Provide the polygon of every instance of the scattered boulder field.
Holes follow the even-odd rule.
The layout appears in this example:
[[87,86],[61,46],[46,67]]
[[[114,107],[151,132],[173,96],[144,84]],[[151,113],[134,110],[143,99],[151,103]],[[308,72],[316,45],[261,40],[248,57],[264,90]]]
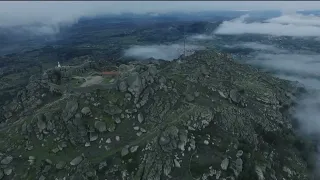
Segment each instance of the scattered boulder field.
[[[296,134],[289,111],[294,108],[296,98],[304,89],[291,82],[273,77],[250,66],[235,62],[229,55],[210,50],[201,50],[192,55],[171,61],[134,61],[116,65],[114,74],[102,74],[99,66],[91,57],[79,66],[65,66],[48,69],[40,76],[32,76],[26,88],[20,91],[14,99],[3,106],[7,122],[0,129],[0,179],[61,180],[103,179],[122,180],[158,180],[162,179],[189,180],[197,179],[202,180],[210,179],[231,180],[306,180],[311,179],[309,163],[303,151],[311,145]],[[304,147],[297,147],[299,141]]]

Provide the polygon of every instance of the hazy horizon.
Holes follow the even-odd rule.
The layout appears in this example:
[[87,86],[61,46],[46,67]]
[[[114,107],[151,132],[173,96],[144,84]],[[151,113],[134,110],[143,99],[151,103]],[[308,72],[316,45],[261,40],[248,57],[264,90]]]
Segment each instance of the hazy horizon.
[[0,4],[0,27],[7,27],[19,25],[27,25],[37,23],[43,23],[49,25],[58,25],[62,23],[72,24],[78,21],[82,17],[87,17],[108,14],[116,14],[129,12],[134,13],[157,13],[180,12],[198,12],[212,10],[272,10],[270,9],[280,10],[283,12],[293,12],[300,10],[320,9],[320,2],[308,1],[295,1],[294,3],[286,1],[278,1],[274,2],[270,1],[240,1],[226,1],[228,2],[220,1],[209,2],[207,1],[128,1],[107,1],[103,2],[99,1],[81,1],[77,2],[65,1],[47,1],[43,2],[37,1],[2,1]]

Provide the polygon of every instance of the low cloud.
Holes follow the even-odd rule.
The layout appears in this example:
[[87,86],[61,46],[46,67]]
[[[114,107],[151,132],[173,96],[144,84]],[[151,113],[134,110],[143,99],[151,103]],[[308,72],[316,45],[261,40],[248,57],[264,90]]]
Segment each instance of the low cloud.
[[320,79],[320,55],[302,54],[276,54],[260,53],[256,56],[255,56],[254,60],[249,61],[249,63],[266,68],[270,70],[295,74],[302,76],[319,77]]
[[[149,58],[160,59],[170,61],[174,59],[176,59],[184,53],[184,45],[180,44],[173,44],[171,45],[159,45],[139,46],[133,46],[125,51],[124,54],[125,57],[130,57],[144,60]],[[194,51],[198,50],[203,49],[203,47],[194,45],[190,45],[188,44],[185,46],[186,50],[186,55],[191,55]]]
[[300,101],[295,114],[294,115],[296,118],[300,120],[300,129],[305,133],[309,134],[320,133],[320,114],[319,110],[320,102],[320,93],[314,92],[310,92],[310,94]]
[[20,32],[21,33],[26,33],[28,34],[40,36],[45,35],[54,35],[60,32],[60,27],[55,25],[40,25],[38,26],[27,26],[21,27]]
[[230,48],[247,48],[255,50],[267,51],[272,52],[286,52],[286,50],[277,48],[276,46],[272,45],[264,44],[257,42],[243,42],[245,43],[240,43],[232,45],[226,45],[223,47]]
[[[319,89],[320,85],[319,80],[313,79],[301,79],[292,77],[289,79],[296,79],[300,82],[304,84],[308,90],[308,94],[306,94],[301,98],[300,99],[294,111],[293,116],[294,117],[298,120],[299,124],[299,129],[303,134],[308,135],[315,137],[314,135],[317,135],[317,139],[320,132],[320,114],[319,110],[320,104],[320,96]],[[319,172],[320,166],[320,164],[317,164],[317,169],[316,167],[315,172]],[[317,155],[319,159],[320,158],[320,154],[318,153]],[[307,85],[311,85],[311,87],[309,86]],[[318,178],[319,176],[320,174],[318,174]],[[299,81],[302,80],[304,81]]]
[[248,15],[229,21],[225,21],[216,29],[215,34],[226,35],[252,34],[261,34],[277,36],[282,36],[305,37],[316,37],[320,36],[320,17],[310,15],[288,14],[290,15],[285,15],[275,18],[269,19],[263,22],[246,22]]
[[308,89],[316,89],[320,90],[320,83],[319,79],[311,77],[303,77],[296,75],[292,75],[294,74],[290,75],[281,73],[279,74],[274,75],[279,78],[284,79],[295,82],[296,81],[301,83]]
[[304,15],[292,13],[292,14],[283,15],[279,17],[268,19],[270,20],[266,20],[266,22],[270,23],[287,24],[291,24],[305,26],[320,26],[320,17],[312,15]]
[[193,35],[187,38],[190,40],[210,40],[214,39],[214,35],[210,35],[200,34],[195,34],[197,35]]

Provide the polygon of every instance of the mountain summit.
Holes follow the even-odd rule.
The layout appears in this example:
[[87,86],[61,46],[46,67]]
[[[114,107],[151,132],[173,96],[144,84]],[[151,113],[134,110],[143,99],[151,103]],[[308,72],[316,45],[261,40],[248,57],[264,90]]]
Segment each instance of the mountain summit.
[[41,76],[33,75],[25,89],[20,91],[14,100],[3,107],[7,121],[7,125],[1,128],[0,155],[1,164],[0,179],[71,179],[75,180],[86,179],[124,179],[133,180],[187,179],[254,180],[273,180],[280,179],[309,180],[307,158],[303,153],[312,147],[295,134],[289,111],[294,107],[295,99],[303,89],[290,82],[270,76],[247,65],[238,64],[228,55],[210,50],[203,50],[182,59],[171,61],[134,61],[119,65],[98,63],[90,56],[81,57],[83,64],[76,66],[61,66],[46,70]]

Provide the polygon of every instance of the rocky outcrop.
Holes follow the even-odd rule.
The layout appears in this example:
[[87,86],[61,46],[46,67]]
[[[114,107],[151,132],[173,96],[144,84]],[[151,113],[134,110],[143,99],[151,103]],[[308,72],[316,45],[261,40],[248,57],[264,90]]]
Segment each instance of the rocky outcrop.
[[65,90],[58,94],[49,92],[50,83],[57,87],[73,85],[69,78],[71,73],[83,76],[94,69],[92,63],[77,67],[66,67],[47,71],[42,83],[32,79],[28,86],[29,91],[21,91],[17,99],[6,105],[6,118],[17,120],[0,130],[6,141],[0,141],[5,153],[0,155],[1,165],[0,175],[25,179],[29,176],[33,179],[135,179],[143,180],[160,179],[280,179],[305,180],[310,179],[305,158],[296,145],[304,141],[303,148],[313,147],[295,134],[288,111],[294,103],[295,87],[292,83],[269,76],[247,66],[236,63],[226,55],[214,52],[202,51],[180,61],[152,63],[136,62],[118,66],[119,76],[113,78],[105,77],[103,83],[113,83],[116,88],[95,88],[79,91]]

